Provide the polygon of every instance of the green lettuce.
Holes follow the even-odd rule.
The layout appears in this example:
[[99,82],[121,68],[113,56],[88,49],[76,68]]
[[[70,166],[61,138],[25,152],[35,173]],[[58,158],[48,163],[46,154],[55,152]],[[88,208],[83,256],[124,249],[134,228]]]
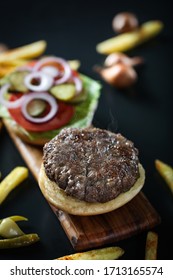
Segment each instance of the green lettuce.
[[[100,83],[84,75],[80,74],[80,76],[83,82],[83,86],[86,93],[86,100],[79,103],[75,104],[74,103],[75,111],[74,115],[68,124],[63,127],[59,129],[48,131],[36,133],[30,132],[21,127],[22,133],[26,134],[31,140],[34,140],[40,138],[44,138],[51,139],[59,133],[62,128],[66,127],[70,127],[81,128],[88,127],[92,122],[94,114],[97,108],[101,90],[101,86]],[[0,117],[5,118],[10,118],[8,111],[5,107],[0,104]]]

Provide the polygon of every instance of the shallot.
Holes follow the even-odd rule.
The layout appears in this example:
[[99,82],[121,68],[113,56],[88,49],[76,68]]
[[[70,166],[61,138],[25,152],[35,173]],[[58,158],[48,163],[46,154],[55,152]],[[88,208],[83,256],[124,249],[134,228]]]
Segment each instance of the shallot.
[[132,86],[137,80],[137,74],[133,67],[125,65],[126,64],[120,63],[118,63],[114,65],[106,68],[97,68],[96,71],[99,72],[99,73],[104,80],[113,86],[117,87],[118,88],[126,88]]
[[107,67],[111,66],[117,63],[123,63],[129,66],[136,66],[143,63],[143,58],[138,56],[132,57],[130,57],[126,55],[125,54],[120,52],[115,52],[117,53],[113,53],[107,56],[104,62],[104,65]]

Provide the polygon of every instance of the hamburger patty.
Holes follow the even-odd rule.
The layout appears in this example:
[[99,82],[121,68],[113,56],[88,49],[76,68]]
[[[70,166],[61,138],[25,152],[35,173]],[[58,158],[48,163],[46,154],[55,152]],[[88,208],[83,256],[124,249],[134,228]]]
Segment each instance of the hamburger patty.
[[61,131],[59,134],[43,147],[43,162],[46,174],[49,179],[54,182],[69,195],[88,202],[107,202],[117,197],[121,193],[128,191],[134,184],[139,177],[138,160],[138,151],[132,142],[128,140],[120,134],[116,134],[109,131],[96,128],[89,128],[83,129],[69,128]]

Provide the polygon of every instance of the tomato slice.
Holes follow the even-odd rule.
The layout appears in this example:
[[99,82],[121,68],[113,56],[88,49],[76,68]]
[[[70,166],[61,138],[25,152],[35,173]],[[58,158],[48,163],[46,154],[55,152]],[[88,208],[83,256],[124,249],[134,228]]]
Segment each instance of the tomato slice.
[[[34,132],[43,132],[53,130],[60,128],[65,125],[70,121],[74,114],[74,106],[61,102],[58,101],[58,111],[56,115],[50,120],[46,122],[37,124],[38,123],[33,123],[27,120],[23,115],[21,111],[21,107],[20,107],[9,109],[8,110],[11,116],[20,126],[29,131]],[[19,94],[12,94],[10,100],[13,101],[17,100],[21,95]]]

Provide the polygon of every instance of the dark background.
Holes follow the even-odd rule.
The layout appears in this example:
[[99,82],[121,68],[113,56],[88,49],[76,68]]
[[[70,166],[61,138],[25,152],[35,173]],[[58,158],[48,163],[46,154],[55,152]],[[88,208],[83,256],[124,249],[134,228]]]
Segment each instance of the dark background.
[[[146,182],[143,190],[162,218],[162,223],[154,229],[159,234],[158,259],[173,259],[173,197],[166,184],[155,170],[154,161],[157,158],[173,166],[172,142],[173,144],[172,113],[173,96],[172,89],[172,70],[173,29],[172,11],[169,0],[159,1],[89,1],[39,1],[7,1],[1,2],[0,28],[0,41],[5,43],[11,48],[27,44],[42,39],[46,40],[48,44],[46,54],[61,56],[67,59],[79,59],[81,63],[80,71],[101,82],[103,87],[99,105],[94,120],[94,125],[103,128],[109,129],[115,132],[120,132],[134,142],[139,151],[140,160],[146,171]],[[111,87],[100,79],[98,75],[93,71],[93,65],[102,63],[105,57],[97,53],[95,49],[97,43],[115,35],[112,29],[111,23],[114,15],[122,11],[131,11],[137,15],[140,23],[154,19],[162,20],[165,26],[163,31],[158,37],[127,53],[132,56],[139,55],[144,58],[145,64],[138,69],[139,78],[137,83],[131,90],[121,91]],[[0,259],[51,259],[74,252],[72,247],[58,221],[43,197],[31,173],[29,179],[13,192],[9,196],[0,208],[0,218],[17,214],[28,217],[29,221],[22,224],[23,230],[27,232],[37,232],[41,238],[41,242],[26,248],[0,251]],[[4,128],[0,135],[0,170],[4,178],[15,166],[26,165]],[[146,231],[136,236],[115,244],[125,249],[124,259],[144,259]]]

